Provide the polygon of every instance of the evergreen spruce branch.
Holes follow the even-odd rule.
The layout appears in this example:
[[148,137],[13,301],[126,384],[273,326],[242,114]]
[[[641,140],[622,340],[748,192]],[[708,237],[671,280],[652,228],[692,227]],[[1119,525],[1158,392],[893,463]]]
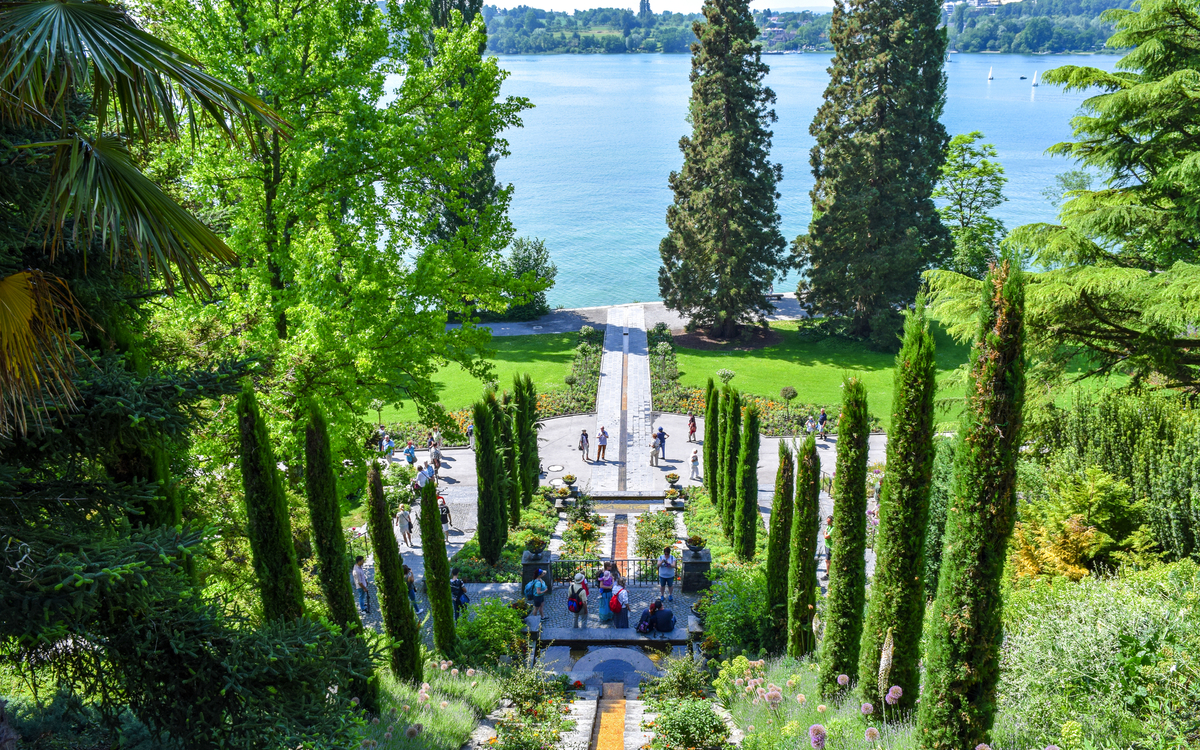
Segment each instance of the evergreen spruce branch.
[[814,435],[809,435],[800,447],[797,455],[796,492],[789,543],[790,547],[788,583],[788,629],[787,652],[790,657],[800,659],[816,650],[816,640],[813,625],[818,588],[816,553],[821,520],[819,503],[821,475],[820,461]]

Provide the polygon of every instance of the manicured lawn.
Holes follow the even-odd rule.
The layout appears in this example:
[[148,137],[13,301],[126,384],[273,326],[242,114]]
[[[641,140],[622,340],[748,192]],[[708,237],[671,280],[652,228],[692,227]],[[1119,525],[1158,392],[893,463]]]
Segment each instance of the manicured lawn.
[[[529,373],[539,392],[565,388],[564,377],[569,373],[578,336],[574,333],[495,337],[492,341],[497,353],[492,359],[494,374],[502,389],[510,389],[514,374]],[[448,410],[456,410],[470,405],[483,395],[484,384],[471,376],[455,363],[441,369],[436,377],[441,402]],[[387,408],[382,411],[385,422],[417,419],[416,409],[410,403],[399,409]]]

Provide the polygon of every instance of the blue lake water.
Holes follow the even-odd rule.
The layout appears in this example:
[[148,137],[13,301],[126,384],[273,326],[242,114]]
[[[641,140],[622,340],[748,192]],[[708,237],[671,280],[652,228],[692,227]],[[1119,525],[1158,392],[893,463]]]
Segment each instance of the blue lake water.
[[[557,55],[549,56],[500,56],[501,66],[511,73],[503,92],[528,97],[536,107],[523,113],[524,127],[506,132],[512,155],[497,164],[498,179],[515,186],[510,215],[518,234],[544,238],[560,271],[549,296],[551,304],[576,307],[658,299],[659,242],[666,232],[664,213],[672,198],[666,178],[683,163],[677,140],[691,130],[685,120],[689,90],[689,55]],[[1034,72],[1072,63],[1112,70],[1118,58],[1113,55],[1052,55],[954,54],[946,65],[948,86],[944,123],[950,135],[978,130],[995,146],[1008,178],[1005,204],[994,212],[1009,226],[1055,219],[1055,210],[1040,194],[1058,174],[1073,168],[1072,162],[1045,154],[1047,147],[1071,137],[1070,119],[1087,95],[1031,85]],[[805,231],[811,215],[808,193],[813,183],[807,158],[814,139],[807,133],[828,79],[825,54],[765,56],[772,69],[767,81],[777,95],[772,157],[784,167],[779,210],[783,234],[788,240]],[[778,291],[792,291],[794,280],[777,282]],[[989,67],[994,69],[994,81],[987,81]]]

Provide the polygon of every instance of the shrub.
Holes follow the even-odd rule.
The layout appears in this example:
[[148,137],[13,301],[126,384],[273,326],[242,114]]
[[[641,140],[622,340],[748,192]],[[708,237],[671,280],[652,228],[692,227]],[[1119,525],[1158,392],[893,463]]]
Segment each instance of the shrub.
[[464,666],[479,667],[497,664],[501,656],[514,654],[513,644],[519,640],[524,621],[520,612],[505,604],[499,598],[487,598],[472,607],[471,617],[461,617],[457,624],[458,643],[457,656]]
[[[692,487],[689,491],[687,504],[684,509],[684,521],[688,529],[722,529],[722,520],[717,509],[711,500],[708,489],[704,487]],[[706,538],[712,559],[712,569],[709,576],[714,580],[721,578],[727,568],[743,566],[734,553],[732,545],[724,533],[710,533]],[[760,525],[760,531],[765,533],[756,533],[756,550],[753,562],[765,560],[768,536],[765,532],[765,525]],[[762,524],[760,513],[758,523]]]
[[644,700],[653,701],[672,701],[685,698],[704,698],[709,682],[709,675],[696,660],[685,656],[678,658],[668,658],[659,665],[662,674],[653,677],[643,684],[641,694]]
[[451,560],[451,567],[458,567],[463,580],[470,583],[503,582],[519,582],[521,578],[521,557],[529,538],[550,539],[559,518],[552,503],[541,494],[535,494],[530,506],[523,509],[520,525],[509,531],[508,540],[501,552],[501,558],[495,566],[482,559],[477,538],[469,539]]
[[710,748],[720,748],[728,739],[730,731],[723,721],[713,710],[709,700],[686,698],[675,702],[664,703],[662,709],[653,725],[654,735],[651,747],[661,750],[706,750]]
[[773,640],[773,624],[770,618],[765,575],[760,566],[740,568],[729,568],[705,595],[702,600],[702,610],[705,616],[705,631],[721,644],[725,654],[761,654]]
[[641,514],[638,518],[635,525],[636,531],[635,551],[638,556],[644,558],[656,558],[661,554],[664,547],[673,546],[676,540],[675,527],[675,517],[672,511],[660,510]]

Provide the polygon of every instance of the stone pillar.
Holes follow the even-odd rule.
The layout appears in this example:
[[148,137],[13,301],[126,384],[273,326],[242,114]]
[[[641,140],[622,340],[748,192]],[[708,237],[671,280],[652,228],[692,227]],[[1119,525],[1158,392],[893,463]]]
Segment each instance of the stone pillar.
[[706,548],[701,550],[698,557],[691,551],[686,549],[681,553],[682,565],[682,573],[681,588],[684,593],[692,593],[706,590],[712,586],[708,575],[712,565],[711,552]]
[[545,550],[537,556],[525,549],[522,556],[521,596],[524,596],[525,585],[536,577],[536,573],[539,568],[545,570],[546,574],[543,579],[547,586],[547,596],[553,590],[553,582],[550,575],[550,562],[553,556],[549,551]]

